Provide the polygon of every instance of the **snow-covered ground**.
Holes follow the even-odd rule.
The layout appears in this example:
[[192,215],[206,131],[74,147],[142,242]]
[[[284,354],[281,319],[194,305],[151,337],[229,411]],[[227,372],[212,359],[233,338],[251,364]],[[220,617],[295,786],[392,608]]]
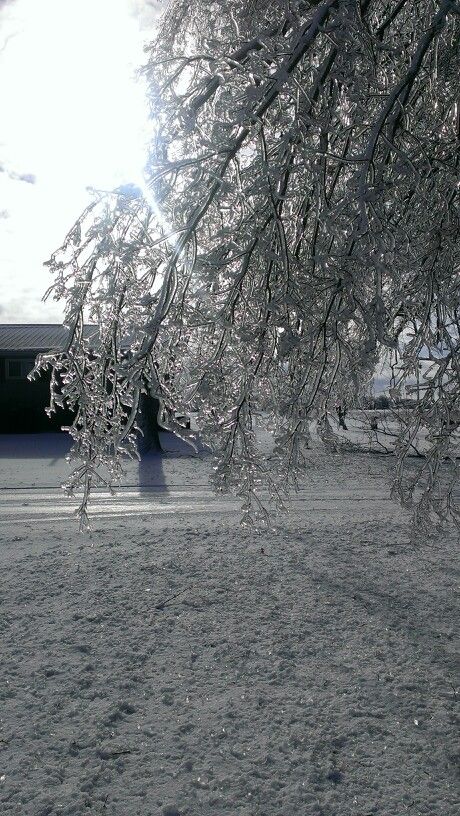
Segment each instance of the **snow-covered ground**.
[[338,452],[327,459],[320,447],[312,449],[309,474],[288,515],[277,520],[272,532],[258,535],[241,529],[236,503],[208,491],[208,461],[181,456],[168,436],[169,454],[130,464],[124,485],[116,499],[101,495],[95,501],[93,534],[80,534],[58,486],[65,473],[65,437],[0,437],[0,547],[2,634],[0,813],[10,816],[221,816],[455,816],[460,802],[457,773],[458,747],[455,718],[459,679],[456,663],[459,565],[454,533],[412,543],[409,517],[387,498],[391,458]]
[[[336,414],[330,413],[330,421],[334,431],[343,445],[350,442],[364,450],[379,453],[386,453],[393,452],[400,433],[406,426],[411,412],[402,410],[353,410],[347,413],[345,421],[346,430],[340,427]],[[428,447],[426,429],[421,429],[417,434],[409,450],[409,456],[415,456],[425,453]],[[376,421],[372,429],[372,420]]]

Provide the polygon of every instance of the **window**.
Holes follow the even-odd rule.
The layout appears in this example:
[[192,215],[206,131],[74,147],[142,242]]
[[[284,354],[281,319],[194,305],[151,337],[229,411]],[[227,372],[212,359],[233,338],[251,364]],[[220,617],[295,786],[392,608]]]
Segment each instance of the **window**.
[[21,378],[21,360],[7,360],[7,379],[14,379]]
[[34,361],[31,359],[6,359],[6,379],[16,379],[25,380],[28,374],[32,369],[34,365]]

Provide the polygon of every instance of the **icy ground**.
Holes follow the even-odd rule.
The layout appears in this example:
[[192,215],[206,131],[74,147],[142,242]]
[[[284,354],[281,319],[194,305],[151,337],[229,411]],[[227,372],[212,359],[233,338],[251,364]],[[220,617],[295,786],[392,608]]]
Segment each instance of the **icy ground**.
[[273,533],[258,535],[240,530],[234,502],[212,496],[207,486],[208,462],[174,455],[148,457],[139,468],[132,464],[117,500],[101,495],[96,502],[93,535],[79,535],[69,506],[56,488],[65,472],[65,438],[0,437],[0,548],[2,633],[0,812],[3,816],[265,816],[455,816],[460,802],[457,771],[458,748],[455,718],[459,679],[456,655],[458,564],[457,537],[452,533],[411,544],[409,518],[388,499],[389,457],[341,453],[326,459],[320,449],[312,450],[310,473],[287,518],[280,518]]

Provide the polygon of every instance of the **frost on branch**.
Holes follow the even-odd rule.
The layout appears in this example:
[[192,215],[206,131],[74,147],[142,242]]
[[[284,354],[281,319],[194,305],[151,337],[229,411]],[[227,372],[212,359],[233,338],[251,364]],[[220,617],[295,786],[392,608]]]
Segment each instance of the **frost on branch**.
[[[200,433],[216,455],[215,485],[244,493],[248,520],[265,512],[257,497],[264,484],[275,499],[303,468],[311,418],[317,418],[327,437],[327,404],[338,396],[356,405],[384,349],[398,358],[396,389],[411,379],[423,355],[431,362],[423,371],[426,389],[399,443],[400,463],[395,491],[403,501],[440,518],[453,509],[449,485],[434,496],[449,457],[454,482],[458,449],[459,373],[458,189],[460,117],[457,99],[459,67],[460,18],[455,0],[354,0],[177,2],[170,4],[145,66],[154,134],[150,148],[143,194],[124,188],[96,198],[49,263],[55,277],[52,296],[65,301],[70,340],[65,352],[52,361],[60,383],[52,399],[63,399],[79,411],[71,431],[81,463],[73,473],[71,488],[84,487],[83,513],[91,484],[106,470],[110,479],[120,471],[120,453],[133,453],[139,395],[146,389],[172,409],[198,411]],[[252,422],[256,411],[265,411],[276,441],[270,467],[258,448]],[[428,433],[428,452],[411,482],[406,479],[405,461],[418,427]],[[84,344],[82,321],[98,324],[98,343]]]

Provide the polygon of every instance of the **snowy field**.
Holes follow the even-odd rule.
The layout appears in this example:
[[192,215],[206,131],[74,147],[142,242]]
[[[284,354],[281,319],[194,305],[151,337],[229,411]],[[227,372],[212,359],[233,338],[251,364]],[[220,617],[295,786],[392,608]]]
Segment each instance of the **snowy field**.
[[326,458],[320,447],[312,449],[309,475],[292,504],[291,516],[278,519],[273,532],[260,535],[240,530],[237,504],[209,492],[207,461],[179,455],[170,436],[164,438],[171,452],[131,465],[117,499],[101,494],[94,503],[94,533],[79,535],[69,502],[62,498],[58,486],[66,471],[64,437],[0,437],[0,499],[2,650],[0,814],[14,816],[329,816],[453,816],[459,812],[458,745],[455,718],[458,695],[458,547],[455,533],[411,543],[409,517],[387,498],[391,457],[343,453]]

